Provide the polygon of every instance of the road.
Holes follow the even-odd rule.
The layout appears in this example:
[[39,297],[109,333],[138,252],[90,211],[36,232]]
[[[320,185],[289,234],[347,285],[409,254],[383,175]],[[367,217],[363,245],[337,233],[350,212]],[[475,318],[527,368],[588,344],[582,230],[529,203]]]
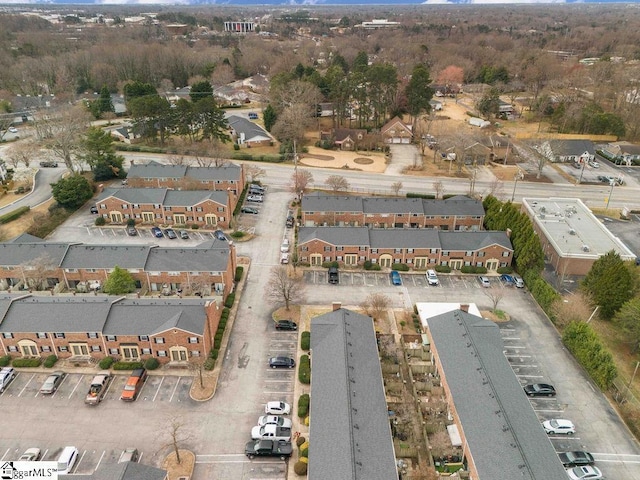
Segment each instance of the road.
[[52,193],[50,184],[58,181],[67,169],[60,166],[56,168],[41,168],[36,172],[34,189],[28,194],[13,203],[0,208],[0,216],[22,206],[27,206],[34,207],[43,203],[51,198]]

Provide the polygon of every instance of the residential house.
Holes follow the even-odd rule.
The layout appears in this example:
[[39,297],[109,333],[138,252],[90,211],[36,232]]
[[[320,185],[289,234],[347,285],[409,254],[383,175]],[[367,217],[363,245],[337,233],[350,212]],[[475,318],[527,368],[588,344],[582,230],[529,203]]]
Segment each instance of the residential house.
[[113,224],[123,224],[132,218],[136,223],[177,226],[196,225],[201,227],[218,228],[229,228],[233,210],[231,203],[231,197],[228,192],[205,190],[174,190],[163,188],[107,188],[96,197],[96,206],[99,214]]
[[410,144],[413,138],[413,134],[411,126],[406,124],[398,117],[394,117],[382,127],[380,131],[385,143],[398,144]]
[[363,142],[367,134],[366,129],[355,129],[339,128],[337,129],[333,129],[331,136],[334,144],[336,146],[341,150],[352,151],[357,150],[359,145]]
[[232,163],[228,163],[218,166],[197,167],[182,165],[168,165],[152,161],[142,164],[132,164],[127,174],[127,184],[131,187],[160,188],[167,188],[183,190],[206,190],[223,191],[231,193],[232,206],[234,209],[238,198],[245,186],[244,166]]
[[331,312],[311,319],[311,347],[313,358],[311,374],[310,409],[313,413],[310,417],[309,433],[313,446],[309,451],[308,480],[344,479],[388,480],[398,479],[396,462],[374,326],[371,318],[343,308],[336,304]]
[[185,87],[177,88],[174,90],[165,92],[165,97],[167,101],[174,105],[181,99],[189,101],[191,100],[190,94],[191,86],[187,86]]
[[457,439],[461,447],[462,463],[470,478],[482,480],[487,479],[525,478],[529,480],[565,480],[567,475],[552,444],[542,428],[539,420],[504,354],[504,346],[499,327],[493,322],[469,313],[469,305],[462,305],[459,309],[431,316],[427,315],[429,304],[419,303],[418,308],[423,323],[427,325],[426,331],[433,361],[437,371],[436,376],[444,389],[448,410],[450,436]]
[[455,196],[440,200],[433,199],[390,197],[365,197],[311,194],[302,197],[302,225],[309,227],[318,226],[364,226],[380,228],[438,228],[444,230],[482,230],[485,213],[481,201],[464,196]]
[[456,84],[433,84],[429,87],[434,90],[434,95],[437,97],[443,97],[448,96],[452,97],[461,92],[462,90],[460,85]]
[[592,141],[586,140],[550,140],[544,142],[537,147],[538,152],[544,156],[550,161],[554,163],[562,163],[571,162],[583,164],[595,160],[595,147]]
[[62,297],[8,294],[0,296],[0,353],[17,357],[45,357],[54,354],[61,358],[73,358],[77,360],[99,360],[108,355],[122,361],[144,361],[149,358],[155,358],[162,363],[184,363],[193,358],[206,357],[213,345],[222,310],[218,302],[199,299],[128,299],[112,296],[86,296]]
[[617,165],[624,165],[629,166],[636,165],[640,165],[640,145],[633,144],[625,141],[621,141],[619,142],[615,142],[609,143],[602,147],[602,154]]
[[498,115],[503,116],[507,119],[511,119],[514,118],[516,111],[514,107],[510,102],[506,102],[501,99],[498,99]]
[[239,106],[245,103],[249,100],[249,96],[247,92],[246,93],[242,87],[238,87],[231,85],[226,85],[214,88],[213,94],[216,99],[225,105]]
[[483,144],[478,142],[474,142],[474,143],[464,148],[463,153],[463,161],[465,165],[471,165],[475,166],[488,164],[492,157],[492,149]]
[[233,244],[216,240],[208,241],[194,247],[162,247],[146,245],[90,245],[78,243],[54,243],[20,237],[12,242],[0,243],[0,290],[10,289],[14,291],[34,289],[72,290],[82,292],[100,289],[116,265],[130,273],[136,283],[136,287],[142,291],[169,294],[181,293],[187,295],[214,296],[224,299],[231,292],[235,270],[237,265],[235,248]]
[[442,111],[444,106],[443,102],[438,100],[433,99],[429,101],[429,102],[432,111]]
[[328,262],[338,262],[342,265],[355,267],[362,265],[367,261],[385,268],[390,268],[395,264],[404,264],[416,270],[423,270],[437,266],[448,266],[454,270],[459,270],[464,266],[486,267],[490,271],[495,271],[499,268],[510,266],[513,258],[513,248],[506,232],[480,231],[451,232],[432,229],[376,229],[364,227],[301,227],[298,232],[297,254],[300,261],[316,267]]
[[254,146],[267,146],[271,145],[273,141],[269,134],[261,127],[245,118],[233,115],[227,118],[232,133],[232,137],[237,144],[241,146],[251,147]]

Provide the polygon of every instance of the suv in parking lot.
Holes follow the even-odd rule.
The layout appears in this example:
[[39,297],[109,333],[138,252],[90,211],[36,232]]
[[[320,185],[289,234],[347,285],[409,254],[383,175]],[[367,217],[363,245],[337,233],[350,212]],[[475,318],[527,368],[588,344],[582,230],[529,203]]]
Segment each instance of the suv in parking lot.
[[328,283],[333,284],[338,284],[339,282],[339,272],[337,267],[330,267],[328,271]]
[[15,369],[11,367],[4,367],[0,372],[0,393],[2,393],[11,381],[15,378],[16,374]]
[[433,270],[427,270],[426,274],[426,278],[429,285],[433,285],[435,286],[439,285],[439,281],[436,272]]
[[151,230],[152,234],[157,238],[161,238],[164,236],[161,229],[159,227],[155,226],[151,228]]
[[575,428],[574,424],[570,421],[565,419],[553,419],[542,422],[543,428],[547,434],[564,434],[571,435],[575,433]]

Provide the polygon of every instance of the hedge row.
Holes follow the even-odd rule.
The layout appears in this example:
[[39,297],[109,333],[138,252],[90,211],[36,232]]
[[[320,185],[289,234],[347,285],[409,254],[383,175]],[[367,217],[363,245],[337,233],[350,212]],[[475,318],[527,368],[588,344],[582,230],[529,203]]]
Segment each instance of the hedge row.
[[245,153],[232,153],[231,158],[237,160],[242,160],[257,161],[273,163],[283,163],[286,159],[284,154],[277,155],[256,155]]
[[9,212],[1,216],[0,217],[0,224],[6,224],[18,218],[31,210],[29,206],[23,206]]
[[409,271],[409,267],[407,264],[399,263],[394,263],[391,268],[396,271],[402,271],[404,272]]
[[231,308],[233,306],[235,298],[235,293],[233,292],[229,294],[225,300],[224,306],[227,308]]
[[235,207],[233,212],[233,216],[237,216],[239,214],[244,203],[244,201],[248,191],[248,185],[245,185],[245,187],[241,193],[241,194]]
[[587,323],[573,321],[565,328],[562,338],[563,342],[602,390],[608,389],[617,375],[617,369],[613,361],[613,357],[609,351],[602,343],[597,335]]
[[107,356],[100,361],[98,365],[100,369],[105,370],[111,368],[112,364],[115,362],[114,358]]
[[216,332],[214,336],[214,343],[212,349],[210,350],[208,358],[204,362],[203,366],[205,370],[212,370],[215,366],[217,358],[218,358],[222,340],[230,312],[229,308],[225,306],[222,311],[220,321]]
[[487,273],[487,268],[485,267],[473,266],[464,266],[460,268],[461,273],[468,274],[482,274]]
[[308,415],[309,411],[309,409],[310,399],[309,394],[303,394],[299,397],[298,404],[298,415],[300,418],[304,418]]
[[372,270],[377,271],[381,270],[381,266],[379,264],[375,264],[368,260],[366,261],[365,261],[363,266],[365,270]]
[[419,198],[430,199],[434,199],[436,198],[434,194],[425,194],[412,192],[408,192],[407,194],[406,192],[406,198]]
[[243,272],[243,268],[242,266],[238,266],[235,270],[234,280],[235,282],[239,282],[242,278]]
[[310,332],[308,331],[303,331],[301,334],[301,339],[300,346],[301,344],[301,349],[306,351],[310,350]]
[[112,364],[113,371],[114,370],[132,370],[136,369],[143,368],[143,363],[141,362],[131,362],[119,361]]
[[167,150],[163,148],[153,147],[149,147],[142,145],[135,145],[116,143],[115,146],[116,150],[123,151],[135,152],[156,153],[166,153]]
[[541,277],[539,273],[534,270],[529,270],[523,275],[523,279],[533,297],[553,322],[555,319],[555,315],[551,308],[553,304],[561,298],[557,291],[547,282]]
[[47,357],[43,363],[44,367],[48,368],[52,368],[55,364],[57,362],[58,358],[55,354],[52,354]]
[[4,367],[8,366],[11,362],[11,356],[9,355],[4,356],[0,357],[0,367]]
[[307,355],[302,355],[300,358],[298,370],[298,377],[301,383],[306,384],[310,384],[311,379],[310,378],[310,368],[311,368],[309,356]]
[[37,367],[41,365],[42,361],[43,360],[39,357],[35,358],[17,358],[12,361],[12,366],[17,367]]

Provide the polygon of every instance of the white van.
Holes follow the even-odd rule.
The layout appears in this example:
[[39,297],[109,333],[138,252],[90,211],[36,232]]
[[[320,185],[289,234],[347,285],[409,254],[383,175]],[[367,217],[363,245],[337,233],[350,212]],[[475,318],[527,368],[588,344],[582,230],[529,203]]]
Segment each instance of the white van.
[[63,450],[57,460],[58,465],[57,470],[58,475],[63,474],[68,474],[74,466],[78,456],[78,448],[71,446],[66,446]]

